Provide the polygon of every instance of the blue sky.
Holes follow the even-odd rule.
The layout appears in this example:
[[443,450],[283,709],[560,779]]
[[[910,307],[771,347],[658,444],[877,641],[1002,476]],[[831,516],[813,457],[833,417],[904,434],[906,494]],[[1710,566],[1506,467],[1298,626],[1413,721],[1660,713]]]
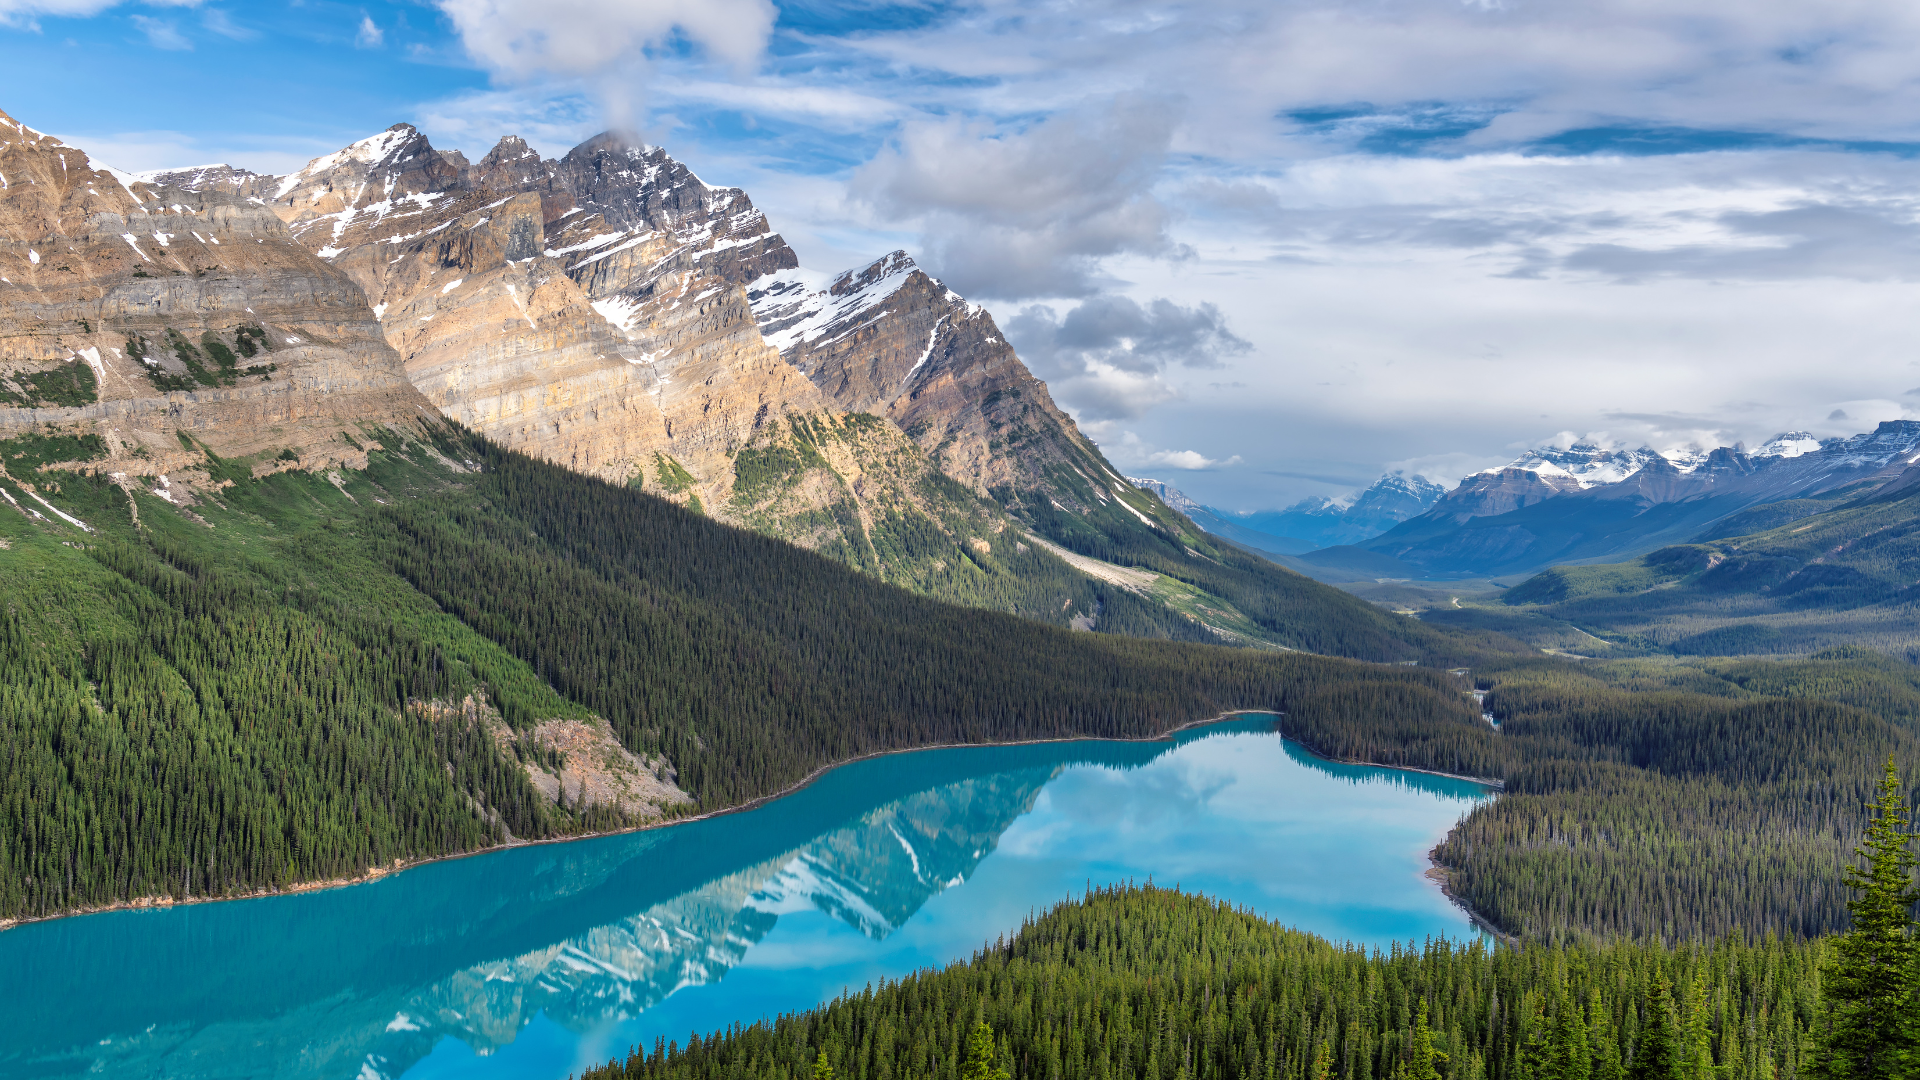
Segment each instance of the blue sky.
[[1233,510],[1340,492],[1396,467],[1450,482],[1539,442],[1584,437],[1659,448],[1758,441],[1789,427],[1841,435],[1912,413],[1920,392],[1920,8],[1887,0],[1377,0],[1364,6],[1327,0],[985,0],[915,3],[742,0],[443,0],[356,4],[0,0],[0,108],[129,170],[220,161],[278,173],[402,119],[474,157],[511,132],[552,154],[612,125],[666,146],[710,182],[745,186],[812,268],[834,271],[903,246],[960,292],[988,303],[1024,356],[1118,464]]

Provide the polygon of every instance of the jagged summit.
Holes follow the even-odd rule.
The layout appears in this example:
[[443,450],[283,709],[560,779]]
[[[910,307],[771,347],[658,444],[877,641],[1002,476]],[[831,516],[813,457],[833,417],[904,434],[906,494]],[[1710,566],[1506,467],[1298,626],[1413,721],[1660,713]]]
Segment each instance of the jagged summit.
[[1108,504],[1119,477],[1016,355],[985,308],[969,302],[921,268],[906,252],[895,250],[866,265],[828,276],[797,267],[765,274],[750,282],[748,295],[763,334],[839,408],[887,416],[927,451],[947,474],[983,495],[998,491],[997,499],[1017,510],[1042,502],[1075,513],[1088,513]]
[[1632,450],[1603,448],[1593,442],[1577,442],[1567,447],[1545,446],[1531,449],[1505,466],[1484,470],[1479,475],[1498,474],[1505,470],[1519,470],[1536,473],[1542,477],[1567,482],[1582,489],[1600,484],[1616,483],[1633,474],[1660,455],[1647,446]]

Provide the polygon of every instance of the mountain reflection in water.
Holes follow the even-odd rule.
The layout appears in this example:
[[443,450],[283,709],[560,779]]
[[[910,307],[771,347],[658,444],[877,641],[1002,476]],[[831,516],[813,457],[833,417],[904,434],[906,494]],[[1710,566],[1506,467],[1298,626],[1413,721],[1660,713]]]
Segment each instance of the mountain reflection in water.
[[[835,770],[807,788],[752,811],[617,837],[521,848],[424,866],[369,884],[301,895],[58,920],[0,933],[0,980],[18,992],[0,1016],[0,1075],[382,1077],[498,1073],[563,1076],[580,1064],[650,1040],[669,1019],[706,1027],[811,1005],[839,988],[754,970],[748,954],[794,919],[811,947],[850,930],[867,942],[885,942],[946,891],[969,884],[1018,819],[1021,854],[996,861],[1006,877],[971,894],[950,941],[901,946],[878,967],[887,978],[957,957],[1083,882],[1190,866],[1166,850],[1199,839],[1214,818],[1261,826],[1280,843],[1297,814],[1262,824],[1257,799],[1251,814],[1222,808],[1284,766],[1321,784],[1344,779],[1436,807],[1442,830],[1479,791],[1446,779],[1328,764],[1281,742],[1266,721],[1241,721],[1154,743],[1081,742],[931,751],[877,758]],[[1394,882],[1428,893],[1411,898],[1428,922],[1388,936],[1467,932],[1465,921],[1423,883]],[[1319,873],[1279,875],[1320,891]],[[737,1002],[715,984],[734,971]],[[1265,911],[1272,897],[1229,895]],[[1326,821],[1303,821],[1300,836],[1316,835]],[[1194,879],[1225,895],[1248,890]],[[1380,865],[1408,869],[1406,851]],[[1073,853],[1051,850],[1071,834]]]

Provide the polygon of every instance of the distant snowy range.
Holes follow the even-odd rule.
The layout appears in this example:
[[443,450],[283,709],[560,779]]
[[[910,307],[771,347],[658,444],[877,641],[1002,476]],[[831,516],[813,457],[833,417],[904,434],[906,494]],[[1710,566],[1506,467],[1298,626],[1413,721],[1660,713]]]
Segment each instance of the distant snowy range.
[[1920,421],[1898,420],[1852,437],[1819,439],[1803,431],[1784,432],[1756,448],[1687,446],[1660,450],[1562,438],[1527,451],[1506,465],[1470,474],[1450,489],[1426,477],[1390,472],[1368,487],[1339,498],[1312,497],[1280,510],[1236,513],[1200,504],[1160,479],[1132,478],[1205,530],[1326,581],[1520,576],[1557,563],[1611,561],[1686,540],[1733,515],[1759,506],[1791,503],[1812,512],[1855,494],[1890,484],[1920,463]]

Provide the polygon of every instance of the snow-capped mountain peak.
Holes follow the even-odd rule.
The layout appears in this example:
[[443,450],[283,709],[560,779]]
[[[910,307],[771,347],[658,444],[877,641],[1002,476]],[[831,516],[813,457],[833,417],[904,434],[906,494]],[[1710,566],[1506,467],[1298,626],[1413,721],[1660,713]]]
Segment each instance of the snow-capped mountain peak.
[[1821,441],[1809,432],[1801,431],[1789,431],[1775,436],[1751,452],[1749,456],[1756,459],[1765,458],[1792,458],[1821,450]]
[[1616,483],[1634,474],[1660,455],[1646,447],[1633,450],[1604,448],[1593,442],[1577,442],[1565,448],[1549,445],[1531,449],[1504,467],[1484,470],[1477,475],[1489,475],[1512,469],[1535,473],[1541,477],[1569,481],[1583,489],[1602,484]]

